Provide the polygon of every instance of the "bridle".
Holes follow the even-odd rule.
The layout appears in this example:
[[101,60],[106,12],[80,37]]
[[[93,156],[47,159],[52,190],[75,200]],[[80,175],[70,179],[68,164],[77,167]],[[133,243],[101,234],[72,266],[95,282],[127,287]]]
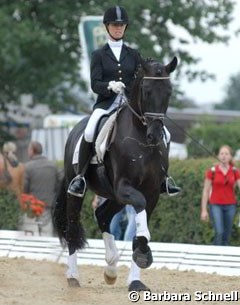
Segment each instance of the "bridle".
[[[127,105],[133,114],[141,121],[144,126],[146,126],[148,122],[153,120],[156,119],[163,120],[165,117],[165,113],[144,112],[142,110],[142,97],[143,95],[141,91],[141,98],[139,104],[138,102],[138,106],[140,110],[140,114],[137,113],[132,107],[127,100]],[[141,90],[143,90],[143,86],[142,85],[145,79],[146,80],[166,80],[171,78],[168,76],[156,77],[158,76],[144,76],[141,81]]]

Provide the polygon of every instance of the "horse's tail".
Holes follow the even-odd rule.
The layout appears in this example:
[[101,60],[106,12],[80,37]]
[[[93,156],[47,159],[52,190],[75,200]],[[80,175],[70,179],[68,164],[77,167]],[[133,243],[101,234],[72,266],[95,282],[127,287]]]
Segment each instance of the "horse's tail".
[[67,201],[67,197],[65,181],[65,175],[60,184],[59,189],[57,196],[52,218],[54,227],[62,245],[66,245],[66,238],[67,218],[66,211]]
[[64,177],[61,183],[58,194],[55,208],[53,214],[53,223],[61,243],[64,246],[68,245],[69,248],[76,249],[80,249],[84,248],[86,244],[85,231],[80,223],[80,219],[81,203],[79,203],[79,198],[73,196],[67,197],[67,189],[66,178]]

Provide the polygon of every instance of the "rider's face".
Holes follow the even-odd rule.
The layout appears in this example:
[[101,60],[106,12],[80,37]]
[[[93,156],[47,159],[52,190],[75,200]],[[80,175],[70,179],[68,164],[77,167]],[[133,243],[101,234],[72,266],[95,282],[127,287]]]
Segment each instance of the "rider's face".
[[109,25],[108,23],[108,28],[109,34],[110,34],[112,38],[117,40],[122,38],[123,36],[127,25],[125,24],[110,23]]

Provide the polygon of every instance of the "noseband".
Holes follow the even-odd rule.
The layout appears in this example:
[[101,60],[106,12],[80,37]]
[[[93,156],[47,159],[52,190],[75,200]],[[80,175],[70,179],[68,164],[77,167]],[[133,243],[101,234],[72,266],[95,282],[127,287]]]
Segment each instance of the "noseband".
[[[151,121],[155,119],[163,120],[165,117],[165,113],[143,112],[142,109],[142,95],[141,93],[141,97],[139,105],[138,105],[140,110],[140,114],[139,114],[131,107],[129,103],[127,103],[128,106],[133,113],[142,123],[142,124],[146,126],[147,125],[147,121]],[[143,82],[145,80],[166,80],[171,78],[169,76],[163,77],[148,76],[144,76],[142,79],[142,84]],[[141,89],[142,87],[142,85],[141,84]]]

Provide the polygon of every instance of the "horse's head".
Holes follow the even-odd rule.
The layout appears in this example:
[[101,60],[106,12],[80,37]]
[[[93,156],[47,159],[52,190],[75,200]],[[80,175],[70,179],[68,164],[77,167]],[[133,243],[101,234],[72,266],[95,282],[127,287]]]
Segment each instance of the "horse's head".
[[162,130],[163,126],[163,120],[167,110],[169,104],[169,100],[172,92],[172,88],[170,80],[170,73],[174,71],[177,65],[177,59],[175,56],[172,61],[168,65],[163,65],[156,61],[151,59],[149,60],[143,60],[137,77],[139,81],[137,82],[139,87],[138,90],[137,99],[135,99],[135,108],[140,115],[143,122],[147,127],[147,141],[151,144],[158,144],[162,139],[163,134]]

